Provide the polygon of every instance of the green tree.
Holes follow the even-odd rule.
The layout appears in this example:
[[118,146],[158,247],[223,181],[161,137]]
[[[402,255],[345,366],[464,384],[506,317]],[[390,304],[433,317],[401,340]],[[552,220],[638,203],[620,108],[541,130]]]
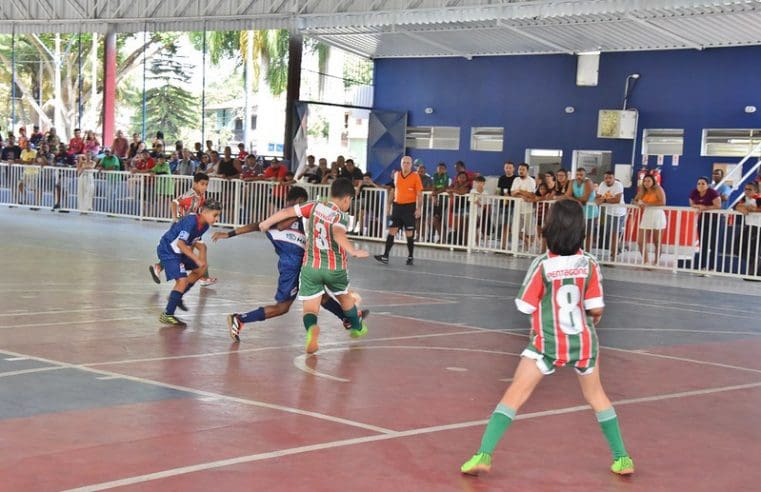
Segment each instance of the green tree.
[[[80,102],[86,108],[91,104],[101,107],[103,94],[102,68],[92,66],[93,53],[98,61],[103,60],[103,38],[97,34],[93,44],[93,33],[69,34],[46,33],[15,35],[17,104],[16,108],[17,120],[26,123],[40,119],[46,127],[56,124],[59,135],[67,139],[78,122]],[[117,35],[117,69],[116,74],[117,100],[123,101],[132,88],[126,82],[130,74],[141,65],[144,55],[149,57],[165,46],[173,44],[178,35],[169,33],[151,33],[143,40],[141,35]],[[0,85],[10,87],[12,67],[12,36],[0,34]],[[128,40],[136,36],[141,42],[133,44],[129,51],[124,51]],[[98,113],[98,120],[89,123],[98,126],[102,123],[102,114]],[[94,84],[91,74],[95,71]],[[80,77],[81,81],[81,100],[80,95]]]
[[[155,131],[163,131],[165,138],[165,142],[178,139],[183,128],[198,126],[200,117],[196,109],[199,105],[198,99],[183,87],[190,79],[188,73],[190,66],[182,61],[182,57],[177,56],[175,46],[167,46],[151,60],[149,72],[145,77],[148,84],[157,86],[146,90],[146,129],[151,133]],[[140,128],[142,124],[142,111],[134,115],[132,123],[135,128]]]
[[[276,96],[282,94],[287,87],[288,47],[289,34],[287,30],[261,30],[253,32],[253,51],[248,54],[248,36],[250,31],[207,31],[206,46],[211,65],[218,65],[226,58],[232,58],[238,66],[243,64],[249,55],[253,61],[254,73],[254,90],[258,92],[258,81],[263,73],[272,94]],[[200,51],[203,49],[203,32],[190,32],[188,36],[194,48]]]

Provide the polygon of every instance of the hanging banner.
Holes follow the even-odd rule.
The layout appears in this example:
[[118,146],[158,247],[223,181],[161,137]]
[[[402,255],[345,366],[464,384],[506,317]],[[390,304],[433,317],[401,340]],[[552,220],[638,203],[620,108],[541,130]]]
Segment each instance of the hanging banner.
[[672,166],[674,167],[679,166],[679,162],[680,156],[678,155],[673,155],[672,158]]
[[657,158],[657,166],[662,166],[664,162],[664,155],[658,155]]
[[642,157],[642,166],[647,167],[648,161],[649,156],[647,154],[643,154]]

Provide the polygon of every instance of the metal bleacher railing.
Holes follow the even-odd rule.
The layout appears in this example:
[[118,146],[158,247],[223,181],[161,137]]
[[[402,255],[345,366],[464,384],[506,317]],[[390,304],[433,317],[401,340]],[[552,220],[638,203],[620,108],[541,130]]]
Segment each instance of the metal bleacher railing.
[[[701,212],[687,207],[661,207],[667,222],[663,229],[647,229],[640,227],[643,211],[636,205],[601,205],[590,214],[585,248],[604,264],[670,271],[761,279],[761,213],[745,215],[729,210]],[[59,210],[161,221],[171,221],[171,200],[192,187],[192,177],[89,170],[78,173],[75,168],[0,163],[0,204],[39,209],[51,209],[58,204]],[[520,199],[485,195],[432,194],[426,191],[417,230],[417,241],[421,246],[520,256],[535,256],[544,250],[541,227],[554,202],[526,202]],[[236,226],[262,220],[284,206],[288,186],[272,182],[231,180],[212,177],[207,193],[224,204],[220,226]],[[390,206],[386,188],[365,187],[358,193],[350,212],[355,218],[349,235],[359,239],[385,241]],[[307,189],[311,198],[327,197],[329,185],[297,184]]]

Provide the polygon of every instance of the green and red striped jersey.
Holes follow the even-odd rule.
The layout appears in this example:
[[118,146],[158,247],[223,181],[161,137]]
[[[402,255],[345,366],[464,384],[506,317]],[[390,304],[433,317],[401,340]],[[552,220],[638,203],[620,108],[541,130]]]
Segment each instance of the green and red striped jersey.
[[562,256],[549,252],[536,258],[530,266],[515,302],[518,310],[531,316],[532,328],[532,346],[537,351],[559,361],[582,360],[594,357],[596,335],[591,316],[587,314],[586,310],[604,307],[602,277],[598,263],[594,257],[579,250],[576,255]]
[[308,219],[308,223],[305,229],[307,236],[303,265],[310,266],[315,269],[332,270],[347,270],[347,252],[336,243],[334,236],[335,227],[347,231],[350,225],[350,216],[342,211],[333,203],[329,201],[313,201],[294,207],[297,216]]

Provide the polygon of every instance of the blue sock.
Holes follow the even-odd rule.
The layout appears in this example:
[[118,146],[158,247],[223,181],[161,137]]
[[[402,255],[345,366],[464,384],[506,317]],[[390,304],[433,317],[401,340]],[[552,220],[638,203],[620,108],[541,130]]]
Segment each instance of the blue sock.
[[259,308],[253,311],[240,315],[240,319],[245,323],[261,321],[265,320],[265,312],[263,307],[259,307]]
[[169,300],[165,309],[165,313],[170,315],[174,315],[178,302],[180,302],[183,294],[180,291],[172,290],[169,296]]
[[341,320],[345,318],[344,312],[340,304],[336,300],[329,296],[328,298],[322,305],[325,309],[332,313]]

